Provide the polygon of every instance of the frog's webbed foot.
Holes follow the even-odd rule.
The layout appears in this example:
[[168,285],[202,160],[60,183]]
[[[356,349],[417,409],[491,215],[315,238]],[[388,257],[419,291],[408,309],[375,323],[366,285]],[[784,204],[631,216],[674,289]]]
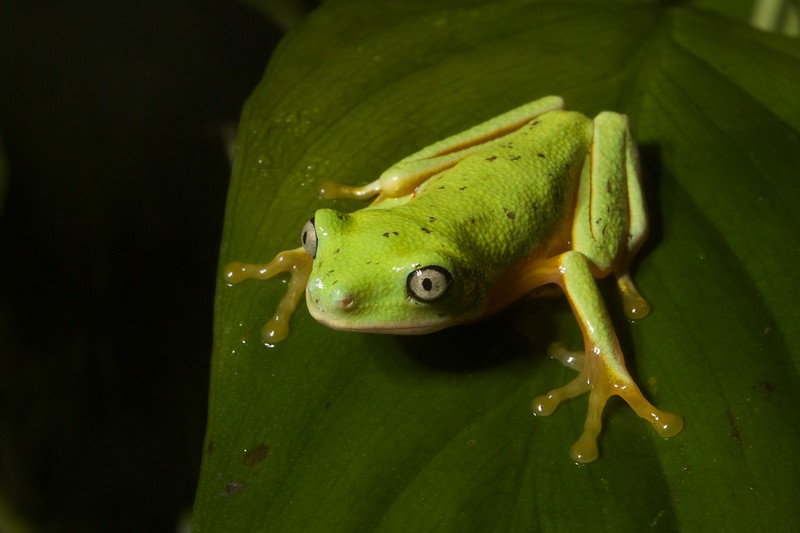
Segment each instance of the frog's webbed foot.
[[289,272],[291,276],[285,294],[281,300],[273,316],[265,325],[262,330],[262,339],[267,343],[272,344],[282,341],[288,336],[289,330],[288,323],[305,291],[313,264],[313,260],[302,247],[281,252],[267,264],[251,264],[239,262],[233,262],[226,264],[224,278],[230,283],[238,283],[247,279],[269,279],[283,272]]
[[548,350],[550,356],[561,361],[564,365],[579,371],[579,375],[566,385],[534,399],[532,405],[534,415],[546,416],[552,413],[561,402],[589,391],[589,404],[582,434],[570,449],[570,455],[573,460],[580,463],[592,462],[599,456],[597,440],[602,428],[602,412],[609,398],[614,395],[618,395],[630,405],[637,415],[649,421],[662,437],[671,437],[680,432],[683,427],[682,418],[678,415],[660,410],[651,404],[643,395],[627,372],[614,371],[606,364],[604,356],[597,347],[584,353],[568,351],[561,343],[554,343]]
[[[591,273],[588,260],[580,252],[567,252],[556,258],[556,265],[561,277],[558,281],[567,295],[583,334],[585,350],[578,354],[566,350],[562,345],[554,344],[549,351],[551,356],[579,372],[578,376],[567,384],[533,400],[532,408],[535,415],[546,416],[552,413],[561,402],[589,392],[589,405],[582,434],[570,450],[571,458],[577,462],[591,462],[598,457],[597,438],[602,428],[602,412],[609,398],[614,395],[620,396],[640,417],[648,420],[662,437],[672,437],[683,429],[683,422],[680,416],[657,409],[643,395],[626,368],[623,355],[611,322]],[[619,276],[619,287],[628,310],[645,311],[644,302],[627,275]]]

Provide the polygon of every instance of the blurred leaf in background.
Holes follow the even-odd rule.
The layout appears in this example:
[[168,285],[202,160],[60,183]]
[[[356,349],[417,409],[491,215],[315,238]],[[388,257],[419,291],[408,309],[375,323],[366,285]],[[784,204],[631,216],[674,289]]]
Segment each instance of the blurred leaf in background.
[[528,410],[531,398],[569,380],[572,372],[545,358],[544,346],[557,338],[579,347],[581,337],[564,301],[526,300],[493,320],[416,338],[334,332],[314,322],[302,308],[293,319],[291,337],[275,347],[264,347],[258,334],[286,288],[279,280],[227,287],[218,277],[208,428],[194,517],[195,531],[555,531],[712,530],[782,531],[800,528],[796,497],[800,484],[800,379],[800,313],[796,304],[800,259],[800,186],[796,178],[800,160],[800,45],[796,39],[759,32],[734,19],[681,2],[596,1],[572,2],[429,0],[410,1],[328,0],[283,42],[243,112],[220,261],[267,262],[277,251],[297,246],[301,226],[319,206],[358,209],[356,202],[322,202],[314,188],[321,178],[361,184],[419,148],[544,94],[562,94],[572,108],[592,116],[605,108],[629,114],[639,141],[653,232],[633,271],[655,311],[645,321],[626,323],[612,291],[606,292],[629,363],[647,394],[660,406],[684,414],[687,429],[673,440],[662,440],[620,402],[608,407],[599,461],[580,468],[569,462],[567,451],[582,426],[586,398],[573,400],[548,419],[534,419]]
[[0,531],[19,531],[26,521],[37,531],[174,531],[179,517],[191,507],[196,485],[205,423],[213,287],[229,168],[220,134],[238,120],[243,102],[256,84],[280,33],[259,13],[239,3],[216,0],[111,2],[79,0],[72,2],[3,2],[0,6],[0,131],[7,158],[8,184],[0,226],[0,496]]

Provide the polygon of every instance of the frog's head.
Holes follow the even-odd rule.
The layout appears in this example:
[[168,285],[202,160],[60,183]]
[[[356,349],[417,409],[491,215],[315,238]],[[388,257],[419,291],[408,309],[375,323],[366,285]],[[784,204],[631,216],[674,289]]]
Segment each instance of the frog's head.
[[306,291],[308,311],[320,322],[335,329],[400,334],[414,334],[431,332],[478,318],[483,312],[489,288],[473,264],[466,260],[444,228],[433,223],[424,228],[411,217],[404,217],[402,210],[365,209],[351,214],[343,214],[330,209],[320,209],[303,229],[303,245],[315,260]]

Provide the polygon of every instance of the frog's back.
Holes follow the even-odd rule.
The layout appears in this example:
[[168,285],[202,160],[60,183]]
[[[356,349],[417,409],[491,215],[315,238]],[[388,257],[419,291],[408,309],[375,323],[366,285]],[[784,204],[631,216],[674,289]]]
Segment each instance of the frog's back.
[[511,265],[543,248],[564,223],[573,204],[575,190],[592,136],[593,121],[581,114],[567,111],[554,111],[543,115],[513,133],[487,144],[486,149],[463,160],[457,165],[431,178],[420,187],[414,200],[402,207],[409,215],[428,222],[426,230],[439,232],[451,240],[456,249],[468,249],[471,255],[484,263],[501,269]]

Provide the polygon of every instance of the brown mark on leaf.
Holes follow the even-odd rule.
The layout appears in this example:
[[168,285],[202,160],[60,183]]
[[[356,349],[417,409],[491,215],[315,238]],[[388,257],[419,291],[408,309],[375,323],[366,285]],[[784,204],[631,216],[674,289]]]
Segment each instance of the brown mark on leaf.
[[243,491],[244,487],[242,483],[237,481],[232,481],[225,484],[225,488],[224,493],[225,496],[229,496]]
[[242,461],[242,465],[250,467],[255,466],[262,462],[267,457],[270,447],[264,443],[261,443],[256,446],[245,451]]
[[732,413],[728,412],[728,419],[731,429],[731,437],[733,438],[737,445],[741,446],[743,443],[743,436],[740,429],[738,425],[738,421]]

